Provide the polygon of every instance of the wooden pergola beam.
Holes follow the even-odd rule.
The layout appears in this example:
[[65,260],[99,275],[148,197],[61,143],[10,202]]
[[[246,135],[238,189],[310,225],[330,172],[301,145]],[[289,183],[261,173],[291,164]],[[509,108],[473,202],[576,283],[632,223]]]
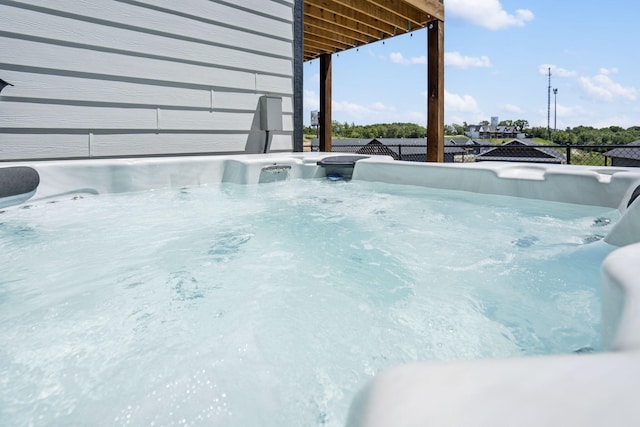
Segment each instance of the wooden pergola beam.
[[[332,4],[344,6],[340,11],[336,11],[336,13],[344,14],[343,10],[354,11],[350,13],[351,17],[359,14],[364,15],[365,19],[369,18],[369,25],[376,27],[383,31],[382,28],[388,28],[392,33],[394,28],[400,27],[404,29],[406,26],[406,22],[402,22],[400,16],[396,14],[390,13],[390,9],[386,7],[382,7],[372,0],[366,3],[359,3],[355,5],[353,1],[337,0],[332,0]],[[386,27],[382,25],[386,23]]]
[[366,44],[366,38],[361,35],[350,38],[351,34],[346,32],[341,34],[337,34],[327,30],[319,29],[314,29],[316,30],[309,34],[305,37],[310,37],[309,41],[322,41],[330,43],[333,45],[343,46],[346,50],[353,47]]
[[[391,14],[395,15],[394,25],[397,26],[402,23],[404,27],[411,26],[415,28],[420,28],[423,24],[424,15],[416,9],[411,7],[403,0],[369,0],[375,4],[387,14]],[[402,20],[406,22],[398,22],[398,20]]]
[[367,17],[356,9],[346,7],[342,4],[327,0],[315,0],[319,4],[309,4],[305,3],[305,12],[309,14],[308,18],[316,18],[325,23],[325,28],[336,27],[342,28],[347,30],[352,29],[368,37],[369,41],[381,39],[381,35],[392,35],[394,31],[394,25],[375,19]]
[[303,56],[305,61],[320,58],[320,151],[331,151],[331,102],[332,98],[331,55],[340,52],[397,35],[407,33],[428,26],[427,54],[428,58],[427,77],[428,88],[427,115],[427,161],[440,162],[444,161],[444,0],[295,0],[303,3],[304,39]]
[[333,41],[332,48],[328,49],[318,47],[305,49],[305,60],[311,60],[317,58],[324,53],[336,53],[366,44],[417,30],[434,20],[444,21],[444,9],[443,0],[298,0],[304,2],[305,36],[326,36],[327,32],[336,34],[341,37]]
[[375,32],[372,29],[366,28],[358,23],[358,29],[355,29],[355,26],[350,28],[340,25],[340,23],[335,23],[339,31],[332,30],[327,28],[326,22],[316,18],[307,18],[305,21],[305,31],[307,36],[318,36],[331,39],[341,44],[345,40],[351,40],[365,45],[371,38],[366,31]]
[[431,15],[433,19],[439,21],[444,22],[445,18],[444,9],[444,5],[443,0],[402,0],[403,2],[416,8],[420,10],[427,11]]
[[427,26],[428,47],[427,88],[428,97],[427,104],[427,162],[444,162],[444,22],[438,20],[430,22]]
[[324,152],[331,152],[332,116],[332,54],[322,54],[320,57],[320,111],[319,124],[320,128],[319,137],[319,151]]

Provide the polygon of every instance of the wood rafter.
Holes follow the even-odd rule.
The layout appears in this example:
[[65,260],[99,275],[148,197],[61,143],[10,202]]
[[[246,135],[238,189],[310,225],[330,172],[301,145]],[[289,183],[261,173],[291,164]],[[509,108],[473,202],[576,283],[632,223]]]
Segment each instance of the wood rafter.
[[332,54],[426,27],[428,36],[427,69],[427,161],[442,162],[444,155],[444,0],[302,0],[304,41],[303,51],[304,61],[320,58],[320,103],[319,146],[321,151],[331,151],[332,101],[332,89],[331,62]]
[[314,59],[325,53],[335,53],[387,38],[413,31],[424,27],[427,23],[435,20],[444,22],[444,11],[443,0],[304,0],[304,61]]

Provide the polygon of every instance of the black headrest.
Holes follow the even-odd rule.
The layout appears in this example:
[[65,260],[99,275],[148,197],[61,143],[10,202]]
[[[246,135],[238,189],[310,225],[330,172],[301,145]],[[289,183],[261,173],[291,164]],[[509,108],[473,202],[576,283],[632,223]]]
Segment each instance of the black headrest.
[[38,172],[34,169],[30,167],[20,166],[14,167],[0,167],[0,198],[13,196],[30,193],[36,189],[40,182],[40,178]]
[[640,195],[640,185],[639,184],[634,190],[631,196],[627,205],[627,209]]

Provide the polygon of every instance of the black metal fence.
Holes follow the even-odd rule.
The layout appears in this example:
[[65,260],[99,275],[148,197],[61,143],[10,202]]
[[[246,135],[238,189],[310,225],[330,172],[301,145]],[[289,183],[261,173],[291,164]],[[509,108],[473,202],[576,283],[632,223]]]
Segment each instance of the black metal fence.
[[[602,166],[640,167],[640,145],[493,145],[444,145],[444,161],[448,163],[457,163],[491,161],[531,162],[539,163]],[[412,145],[398,144],[392,145],[370,144],[368,145],[332,145],[332,152],[352,153],[370,155],[386,155],[398,160],[422,162],[426,161],[426,145]]]

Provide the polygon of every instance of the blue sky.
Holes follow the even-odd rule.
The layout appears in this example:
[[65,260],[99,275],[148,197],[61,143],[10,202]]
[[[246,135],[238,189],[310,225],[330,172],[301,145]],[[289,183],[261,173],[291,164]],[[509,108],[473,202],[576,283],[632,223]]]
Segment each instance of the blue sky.
[[[531,126],[547,126],[547,69],[551,67],[551,86],[558,89],[556,117],[558,130],[582,125],[598,127],[640,125],[640,57],[637,46],[640,36],[640,2],[613,0],[606,2],[591,0],[445,0],[445,123],[477,123],[495,116],[504,119],[527,119]],[[426,126],[426,65],[427,43],[426,28],[413,33],[378,42],[333,56],[333,120],[358,124],[410,122]],[[319,103],[319,59],[304,64],[304,124],[310,125],[310,110],[317,110]],[[554,96],[552,91],[550,127],[554,127]]]

